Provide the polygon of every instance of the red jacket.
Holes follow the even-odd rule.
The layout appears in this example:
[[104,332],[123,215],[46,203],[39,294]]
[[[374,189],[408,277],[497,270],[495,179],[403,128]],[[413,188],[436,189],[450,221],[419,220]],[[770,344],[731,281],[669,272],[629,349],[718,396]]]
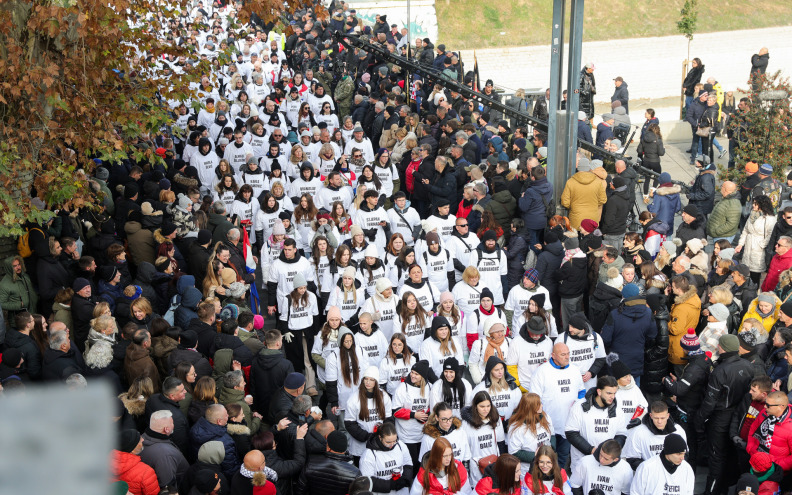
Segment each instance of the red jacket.
[[[786,419],[775,425],[773,432],[769,453],[774,463],[781,467],[785,473],[789,472],[792,468],[792,406],[788,406],[788,415]],[[759,441],[755,436],[756,431],[768,416],[766,408],[752,423],[749,434],[747,444],[747,454],[752,455],[758,451],[759,445]]]
[[774,291],[779,280],[780,273],[792,267],[792,249],[791,249],[782,255],[774,255],[770,263],[766,278],[762,285],[761,290],[765,292]]
[[[486,476],[479,481],[475,488],[475,490],[478,495],[488,495],[494,493],[499,493],[498,488],[493,488],[493,477]],[[521,491],[521,487],[518,484],[510,495],[520,495]]]
[[[430,472],[429,477],[429,481],[430,485],[426,495],[453,495],[456,493],[442,487],[434,474]],[[468,474],[461,461],[455,459],[455,461],[460,478],[460,486],[463,487],[467,481]],[[418,472],[417,478],[421,486],[423,487],[423,481],[424,469],[422,466]]]
[[123,481],[127,483],[129,487],[129,492],[135,495],[159,495],[160,489],[156,475],[153,468],[143,462],[139,456],[129,453],[113,450],[112,453],[112,469],[114,477],[112,481]]
[[[527,473],[525,477],[525,482],[528,489],[530,493],[534,493],[533,490],[533,483],[531,473]],[[552,491],[552,495],[564,495],[563,488],[554,487]],[[568,483],[568,479],[565,470],[561,470],[562,483]],[[541,487],[541,491],[534,495],[544,494],[548,494],[546,486],[542,482]]]
[[405,172],[406,190],[412,195],[414,191],[414,173],[418,168],[423,161],[419,160],[417,161],[411,161],[408,166]]
[[464,206],[465,199],[462,199],[458,205],[458,209],[456,215],[457,218],[467,218],[472,210],[473,205],[472,201],[468,207]]

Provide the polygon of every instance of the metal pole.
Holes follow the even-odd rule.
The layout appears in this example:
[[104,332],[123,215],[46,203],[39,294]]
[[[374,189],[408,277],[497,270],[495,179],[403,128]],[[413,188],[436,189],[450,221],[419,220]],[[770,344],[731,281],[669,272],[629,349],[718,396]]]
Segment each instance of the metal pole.
[[[409,59],[411,55],[411,1],[407,0],[407,31],[408,29],[407,38],[407,58]],[[412,87],[411,74],[409,69],[407,69],[406,74],[405,89],[407,93],[407,100],[409,105],[410,98],[412,93]],[[416,111],[420,110],[416,108]]]
[[564,26],[566,0],[553,0],[551,51],[550,96],[548,111],[548,174],[554,187],[554,199],[557,205],[565,182],[565,173],[563,161],[563,157],[559,155],[559,148],[562,137],[565,133],[563,125],[559,128],[558,115],[562,93]]
[[579,72],[581,68],[584,9],[585,0],[571,0],[571,9],[567,82],[568,93],[567,104],[567,122],[565,168],[567,178],[575,173],[575,167],[577,147],[577,116],[579,108],[579,96],[580,92],[579,81]]

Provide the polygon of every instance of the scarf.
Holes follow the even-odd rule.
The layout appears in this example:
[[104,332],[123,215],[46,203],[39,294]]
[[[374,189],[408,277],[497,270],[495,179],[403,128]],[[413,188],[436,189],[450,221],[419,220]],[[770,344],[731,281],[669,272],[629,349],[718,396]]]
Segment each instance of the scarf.
[[483,362],[486,364],[491,356],[496,355],[502,361],[504,361],[503,353],[500,347],[505,340],[505,333],[497,342],[494,338],[490,337],[487,338],[487,346],[484,352],[484,357]]
[[770,452],[774,429],[776,425],[784,421],[789,417],[790,409],[788,406],[782,415],[777,417],[771,416],[768,415],[760,425],[753,436],[759,440],[758,450],[764,452]]
[[[274,482],[278,481],[278,476],[276,472],[272,469],[265,466],[262,471],[264,474],[267,480]],[[240,468],[240,474],[246,478],[252,479],[256,472],[251,471],[245,468],[244,463]]]
[[575,248],[570,250],[565,250],[565,253],[562,261],[562,265],[579,254],[582,254],[582,252],[579,248]]
[[758,304],[757,304],[755,309],[758,314],[763,318],[767,318],[772,316],[773,315],[775,310],[775,306],[773,306],[769,312],[765,313],[761,311]]
[[489,316],[493,314],[494,314],[496,308],[494,304],[489,312],[488,311],[484,309],[482,305],[480,305],[479,310],[482,314]]

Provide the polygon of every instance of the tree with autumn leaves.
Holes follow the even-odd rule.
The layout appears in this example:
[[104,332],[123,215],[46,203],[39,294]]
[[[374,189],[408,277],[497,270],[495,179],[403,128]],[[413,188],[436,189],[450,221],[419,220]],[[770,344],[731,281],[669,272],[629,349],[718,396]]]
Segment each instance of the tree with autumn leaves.
[[[152,150],[133,145],[140,136],[153,136],[173,121],[168,106],[160,103],[168,99],[189,102],[194,96],[190,85],[210,70],[188,46],[179,46],[161,36],[188,6],[187,0],[165,2],[153,0],[40,0],[4,0],[0,5],[0,184],[0,235],[21,235],[25,221],[39,223],[52,216],[52,212],[39,210],[31,205],[31,191],[43,200],[50,209],[74,209],[94,206],[99,199],[90,192],[84,171],[93,172],[95,157],[110,163],[132,157],[136,161],[157,159]],[[307,0],[285,3],[278,0],[246,0],[237,17],[237,22],[245,24],[253,13],[264,22],[283,27],[286,9],[293,11],[308,4]],[[180,58],[196,60],[182,71],[165,73],[161,60]],[[134,66],[132,61],[142,53],[149,55]]]

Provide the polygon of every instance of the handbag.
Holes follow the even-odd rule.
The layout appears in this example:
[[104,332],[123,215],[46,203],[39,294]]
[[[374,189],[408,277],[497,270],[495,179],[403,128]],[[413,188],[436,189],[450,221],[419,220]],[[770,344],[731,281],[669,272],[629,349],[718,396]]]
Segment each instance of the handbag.
[[710,126],[706,127],[697,127],[695,135],[702,137],[708,137],[712,128],[713,127]]
[[[493,454],[482,458],[478,462],[478,466],[481,473],[483,474],[486,468],[490,465],[496,462],[499,455]],[[494,444],[497,445],[497,425],[493,428]]]

